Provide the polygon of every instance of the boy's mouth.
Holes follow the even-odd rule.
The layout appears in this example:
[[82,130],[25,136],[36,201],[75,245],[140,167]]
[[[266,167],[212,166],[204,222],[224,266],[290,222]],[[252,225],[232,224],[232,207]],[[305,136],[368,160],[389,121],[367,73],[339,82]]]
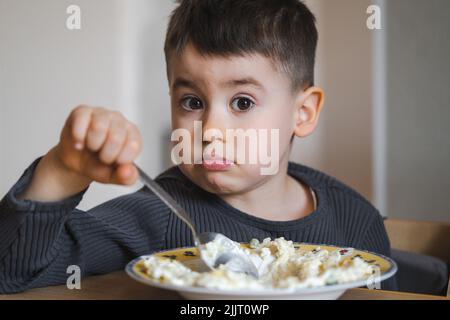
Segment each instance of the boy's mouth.
[[233,166],[234,166],[234,162],[231,161],[227,159],[213,158],[204,158],[202,163],[202,167],[207,170],[214,171],[223,171],[227,170]]

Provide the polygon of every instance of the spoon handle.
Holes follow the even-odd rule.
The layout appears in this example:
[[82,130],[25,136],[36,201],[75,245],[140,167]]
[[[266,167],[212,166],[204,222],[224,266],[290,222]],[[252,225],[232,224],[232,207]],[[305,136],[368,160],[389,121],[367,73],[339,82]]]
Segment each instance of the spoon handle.
[[180,219],[186,223],[191,230],[193,235],[196,247],[199,243],[197,233],[191,219],[185,210],[178,204],[176,200],[163,189],[138,166],[134,164],[138,171],[141,182],[146,186],[166,204]]

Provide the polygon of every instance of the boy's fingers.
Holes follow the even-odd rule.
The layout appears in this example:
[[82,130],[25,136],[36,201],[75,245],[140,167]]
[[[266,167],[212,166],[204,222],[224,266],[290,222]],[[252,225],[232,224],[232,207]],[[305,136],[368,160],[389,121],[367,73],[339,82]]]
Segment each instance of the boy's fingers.
[[103,144],[105,143],[110,125],[110,115],[106,112],[99,110],[100,111],[93,112],[91,118],[90,125],[88,130],[86,144],[89,150],[95,152],[99,151]]
[[87,132],[89,125],[92,112],[92,109],[86,106],[80,106],[73,110],[70,117],[71,121],[71,131],[72,137],[75,143],[75,148],[80,150],[84,147],[84,143]]
[[110,164],[114,163],[123,147],[127,136],[127,132],[125,126],[125,120],[120,116],[115,114],[111,116],[110,124],[106,140],[100,151],[99,155],[100,159],[103,163]]
[[131,124],[127,132],[127,138],[126,142],[117,159],[118,165],[131,163],[136,159],[139,154],[141,150],[141,146],[142,146],[140,133],[136,126]]
[[102,183],[111,183],[112,178],[113,176],[114,168],[101,162],[98,157],[91,154],[87,154],[85,161],[83,170],[83,174],[96,181]]
[[117,166],[113,166],[102,163],[97,157],[89,155],[87,161],[86,166],[86,170],[84,174],[93,180],[102,183],[108,184],[131,185],[137,181],[138,177],[138,173],[134,165],[130,164]]
[[100,108],[93,108],[86,106],[80,106],[73,110],[67,121],[64,129],[62,133],[62,141],[73,145],[76,149],[81,150],[86,147],[86,152],[79,153],[80,159],[77,169],[83,175],[95,181],[102,183],[110,183],[124,185],[130,185],[135,183],[138,178],[138,171],[132,163],[139,153],[141,149],[141,139],[139,130],[135,125],[130,123],[118,112],[113,112]]

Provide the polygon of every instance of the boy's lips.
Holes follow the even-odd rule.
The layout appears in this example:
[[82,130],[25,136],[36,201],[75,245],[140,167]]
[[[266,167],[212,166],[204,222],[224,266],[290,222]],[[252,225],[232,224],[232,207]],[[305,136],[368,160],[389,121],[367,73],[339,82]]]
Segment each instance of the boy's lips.
[[231,161],[226,159],[220,159],[214,158],[216,159],[210,159],[204,158],[201,166],[207,170],[218,171],[223,171],[228,169],[233,166],[234,166],[234,162]]

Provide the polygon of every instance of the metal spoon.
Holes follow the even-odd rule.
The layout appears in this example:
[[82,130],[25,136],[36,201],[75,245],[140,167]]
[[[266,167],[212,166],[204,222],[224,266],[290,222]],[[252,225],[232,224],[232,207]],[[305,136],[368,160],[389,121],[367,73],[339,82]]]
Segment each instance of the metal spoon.
[[[219,233],[207,232],[198,234],[194,225],[186,211],[163,189],[138,166],[135,164],[138,171],[141,182],[157,195],[181,220],[187,224],[191,231],[193,236],[195,245],[199,251],[202,260],[209,269],[213,270],[222,264],[226,265],[227,268],[235,272],[244,273],[252,276],[258,278],[259,274],[255,265],[249,257],[238,244],[224,235]],[[214,240],[219,241],[223,250],[215,257],[207,257],[205,249],[206,244]]]

